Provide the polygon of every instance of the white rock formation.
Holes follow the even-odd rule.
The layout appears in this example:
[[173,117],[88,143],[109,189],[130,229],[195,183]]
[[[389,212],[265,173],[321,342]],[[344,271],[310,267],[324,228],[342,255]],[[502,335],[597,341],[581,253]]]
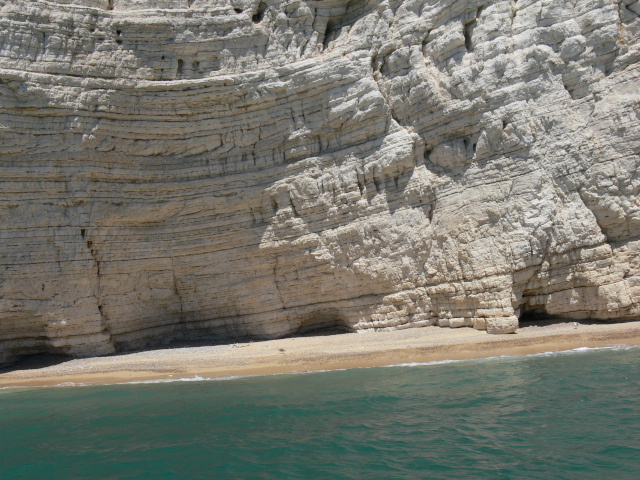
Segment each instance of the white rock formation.
[[566,318],[623,319],[640,315],[640,1],[626,0],[48,0],[0,0],[0,362],[38,351],[93,356],[180,338],[277,337],[334,324],[356,330],[398,328],[436,324],[451,327],[469,326],[497,333],[514,331],[523,312],[533,311]]

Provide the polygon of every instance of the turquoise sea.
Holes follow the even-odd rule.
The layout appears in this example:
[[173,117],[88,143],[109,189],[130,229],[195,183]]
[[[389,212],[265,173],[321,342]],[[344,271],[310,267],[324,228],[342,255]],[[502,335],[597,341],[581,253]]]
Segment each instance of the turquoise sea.
[[563,353],[469,361],[208,381],[186,381],[94,387],[66,387],[0,390],[0,479],[120,479],[124,478],[295,479],[640,479],[640,348],[607,349],[581,349]]

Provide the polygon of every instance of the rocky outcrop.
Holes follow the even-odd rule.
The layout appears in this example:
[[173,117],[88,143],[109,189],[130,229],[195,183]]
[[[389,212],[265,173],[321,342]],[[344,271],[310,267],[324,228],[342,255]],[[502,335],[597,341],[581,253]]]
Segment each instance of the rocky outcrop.
[[36,2],[0,1],[0,362],[39,351],[91,356],[175,339],[231,337],[272,338],[333,325],[353,330],[401,328],[437,324],[444,327],[472,326],[493,333],[515,331],[522,313],[535,312],[568,318],[623,319],[640,315],[640,2],[629,0],[321,0],[64,0]]

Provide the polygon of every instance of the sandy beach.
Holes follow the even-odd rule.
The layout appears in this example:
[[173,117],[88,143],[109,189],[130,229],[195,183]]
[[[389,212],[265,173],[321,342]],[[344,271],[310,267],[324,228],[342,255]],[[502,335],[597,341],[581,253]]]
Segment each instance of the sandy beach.
[[489,335],[485,332],[466,328],[453,329],[434,327],[415,328],[386,332],[349,333],[336,335],[295,337],[277,340],[221,345],[158,349],[110,356],[81,359],[60,358],[41,364],[25,361],[0,369],[0,388],[69,385],[94,385],[201,377],[214,379],[228,377],[369,367],[409,363],[420,363],[447,360],[475,359],[509,355],[523,355],[536,353],[569,350],[582,347],[600,347],[620,345],[640,345],[640,321],[613,324],[537,322],[519,329],[517,333],[509,335]]

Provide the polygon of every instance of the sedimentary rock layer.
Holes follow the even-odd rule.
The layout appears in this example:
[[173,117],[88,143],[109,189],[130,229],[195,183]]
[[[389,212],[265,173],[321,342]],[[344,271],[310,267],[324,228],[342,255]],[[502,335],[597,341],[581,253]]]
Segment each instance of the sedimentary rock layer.
[[474,327],[498,333],[516,330],[519,317],[528,311],[570,318],[623,319],[640,315],[640,2],[627,0],[382,0],[193,0],[66,0],[33,2],[0,0],[0,362],[39,351],[93,356],[175,339],[235,337],[274,338],[329,325],[359,330],[429,325]]

